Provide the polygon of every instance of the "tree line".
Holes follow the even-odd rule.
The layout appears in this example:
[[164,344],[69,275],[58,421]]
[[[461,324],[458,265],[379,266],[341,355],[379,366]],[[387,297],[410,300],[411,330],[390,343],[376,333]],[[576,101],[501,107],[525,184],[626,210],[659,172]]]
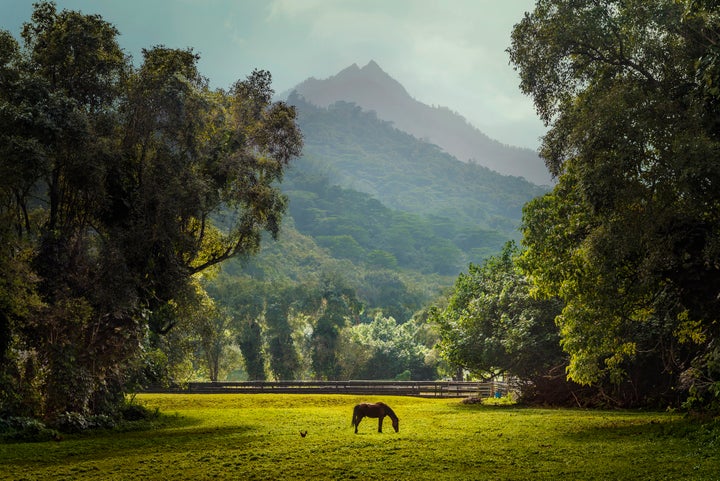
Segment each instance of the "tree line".
[[445,352],[459,363],[483,371],[501,369],[522,377],[524,369],[513,364],[537,344],[544,372],[532,373],[529,379],[543,377],[535,385],[556,377],[593,390],[590,396],[613,405],[668,405],[717,409],[720,404],[720,323],[718,319],[720,304],[720,166],[720,9],[715,2],[700,0],[615,1],[539,0],[533,11],[514,27],[509,55],[521,78],[521,90],[533,98],[537,111],[549,128],[540,150],[557,182],[552,191],[528,203],[523,210],[523,251],[491,262],[460,278],[448,306],[437,312],[445,333]]
[[203,290],[197,277],[226,259],[257,252],[263,231],[276,236],[287,201],[277,186],[290,160],[300,154],[302,143],[293,108],[282,102],[272,102],[271,74],[258,70],[224,90],[212,90],[197,68],[198,56],[191,49],[181,50],[157,46],[142,51],[142,63],[136,68],[117,44],[118,30],[98,16],[57,9],[52,2],[39,2],[23,28],[21,45],[8,31],[0,32],[0,221],[2,282],[0,286],[0,404],[3,412],[51,418],[66,412],[112,412],[122,401],[133,372],[145,349],[155,338],[172,332],[184,314],[202,304]]

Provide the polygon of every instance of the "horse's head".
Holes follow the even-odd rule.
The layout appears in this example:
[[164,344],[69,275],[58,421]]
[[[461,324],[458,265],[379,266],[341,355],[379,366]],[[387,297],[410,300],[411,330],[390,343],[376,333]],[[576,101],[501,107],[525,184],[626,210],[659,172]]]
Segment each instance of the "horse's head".
[[399,418],[396,418],[392,419],[392,425],[396,433],[399,432]]

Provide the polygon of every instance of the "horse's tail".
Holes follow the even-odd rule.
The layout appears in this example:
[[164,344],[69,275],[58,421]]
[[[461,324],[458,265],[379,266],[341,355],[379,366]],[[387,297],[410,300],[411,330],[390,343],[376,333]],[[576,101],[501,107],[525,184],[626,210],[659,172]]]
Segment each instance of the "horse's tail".
[[353,410],[353,415],[352,419],[351,426],[355,426],[358,419],[358,415],[359,407],[360,406],[356,405]]

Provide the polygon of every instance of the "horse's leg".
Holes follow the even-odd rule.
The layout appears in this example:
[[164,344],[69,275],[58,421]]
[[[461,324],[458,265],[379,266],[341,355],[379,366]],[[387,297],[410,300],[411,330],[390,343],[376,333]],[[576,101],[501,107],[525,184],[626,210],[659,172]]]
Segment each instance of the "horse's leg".
[[381,433],[382,433],[382,423],[383,425],[384,416],[379,416],[378,421],[378,432]]
[[363,417],[361,414],[358,414],[356,418],[354,419],[355,429],[355,434],[359,433],[358,432],[358,427]]

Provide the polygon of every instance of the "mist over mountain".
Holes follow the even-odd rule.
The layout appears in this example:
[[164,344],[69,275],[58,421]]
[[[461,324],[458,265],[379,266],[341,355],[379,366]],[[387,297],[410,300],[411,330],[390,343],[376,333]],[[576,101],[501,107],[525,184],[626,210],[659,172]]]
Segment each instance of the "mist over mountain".
[[428,217],[443,218],[458,226],[472,226],[499,232],[507,239],[517,239],[523,204],[547,190],[520,177],[503,175],[479,164],[461,162],[435,145],[423,141],[395,127],[389,122],[378,119],[376,113],[363,110],[354,103],[339,101],[325,108],[315,106],[298,95],[291,95],[287,101],[298,109],[298,122],[304,137],[303,156],[295,162],[295,170],[321,172],[331,184],[365,193],[376,199],[389,208]]
[[459,273],[471,262],[478,263],[499,252],[508,240],[518,240],[523,204],[547,190],[519,177],[503,175],[477,164],[461,162],[435,145],[420,140],[354,104],[340,101],[326,108],[314,106],[296,94],[291,94],[287,101],[297,108],[299,125],[304,137],[303,155],[294,161],[281,186],[289,199],[289,213],[299,234],[311,237],[334,257],[365,265],[415,272],[425,274],[451,275]]
[[[503,175],[476,162],[462,162],[439,147],[398,128],[394,122],[378,118],[376,111],[364,109],[350,101],[335,101],[324,108],[293,92],[286,100],[297,109],[297,122],[303,134],[304,143],[302,156],[292,162],[280,187],[290,201],[278,240],[265,239],[260,254],[250,259],[234,259],[223,267],[220,283],[268,283],[273,286],[293,286],[298,291],[332,278],[355,291],[369,314],[377,309],[404,323],[422,307],[433,301],[471,263],[477,264],[500,252],[508,240],[518,240],[523,204],[547,191],[547,187],[537,185],[519,176]],[[385,81],[387,99],[410,98],[399,83]]]
[[533,150],[506,145],[492,139],[469,123],[463,116],[445,107],[430,106],[414,99],[399,82],[383,71],[376,62],[372,61],[361,68],[354,64],[335,75],[326,79],[309,78],[295,87],[294,91],[311,104],[325,108],[339,101],[351,102],[368,111],[375,111],[379,119],[392,122],[395,127],[418,138],[437,145],[460,161],[476,163],[502,174],[522,177],[538,185],[551,185],[552,181],[542,159]]

